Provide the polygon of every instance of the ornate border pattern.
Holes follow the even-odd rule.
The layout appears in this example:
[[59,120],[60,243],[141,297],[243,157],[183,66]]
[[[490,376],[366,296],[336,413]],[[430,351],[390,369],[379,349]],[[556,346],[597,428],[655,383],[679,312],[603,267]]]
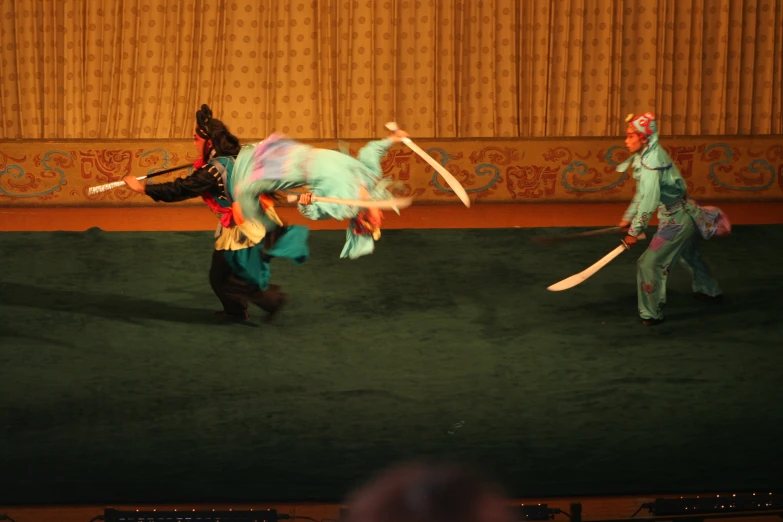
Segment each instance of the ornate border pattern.
[[[634,194],[634,182],[629,176],[614,169],[629,156],[619,138],[557,140],[415,140],[460,181],[474,200],[484,202],[511,202],[628,201]],[[117,180],[127,174],[141,175],[194,160],[196,156],[189,140],[104,142],[84,141],[17,141],[0,143],[0,206],[149,206],[155,203],[128,190],[119,189],[92,196],[87,195],[88,187]],[[662,138],[662,142],[687,182],[690,195],[697,198],[732,200],[783,200],[783,148],[780,136],[753,138]],[[456,202],[453,193],[432,167],[403,145],[392,147],[382,161],[383,172],[394,179],[397,193],[428,203]],[[344,141],[348,153],[355,155],[366,140]],[[336,149],[335,141],[306,140],[313,146]],[[201,205],[201,200],[192,200],[179,205]],[[174,178],[161,177],[159,182]]]

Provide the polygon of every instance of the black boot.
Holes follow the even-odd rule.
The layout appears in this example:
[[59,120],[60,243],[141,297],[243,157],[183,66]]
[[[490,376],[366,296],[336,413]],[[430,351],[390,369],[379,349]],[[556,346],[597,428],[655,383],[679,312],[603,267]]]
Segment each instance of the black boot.
[[700,301],[705,302],[710,302],[720,304],[723,302],[723,295],[714,296],[710,296],[706,294],[698,292],[693,292],[693,298]]
[[266,324],[271,322],[278,317],[285,307],[289,299],[288,294],[282,293],[279,296],[277,304],[274,310],[269,313],[265,320]]

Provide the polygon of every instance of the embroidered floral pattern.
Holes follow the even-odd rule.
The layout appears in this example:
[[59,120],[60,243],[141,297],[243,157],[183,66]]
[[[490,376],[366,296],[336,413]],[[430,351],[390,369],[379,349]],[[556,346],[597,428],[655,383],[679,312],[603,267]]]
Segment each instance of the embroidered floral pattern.
[[724,212],[719,208],[712,206],[702,206],[694,201],[689,199],[685,207],[686,212],[692,217],[702,237],[706,240],[714,236],[721,237],[731,235],[731,224]]

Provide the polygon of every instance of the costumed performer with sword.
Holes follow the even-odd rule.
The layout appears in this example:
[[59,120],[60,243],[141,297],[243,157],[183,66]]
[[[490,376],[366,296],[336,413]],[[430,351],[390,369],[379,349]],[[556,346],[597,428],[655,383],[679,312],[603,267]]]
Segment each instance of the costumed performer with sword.
[[244,222],[231,197],[230,188],[235,168],[235,159],[241,148],[238,138],[231,134],[225,124],[212,116],[212,112],[207,105],[203,105],[196,115],[194,144],[201,157],[193,166],[194,170],[189,176],[165,183],[147,185],[130,174],[122,179],[128,187],[157,201],[176,202],[201,196],[219,218],[219,222],[209,276],[211,287],[223,305],[223,310],[215,313],[218,318],[245,321],[249,319],[248,304],[253,303],[268,313],[267,322],[279,314],[289,298],[278,285],[270,284],[270,259],[277,257],[287,258],[299,265],[309,258],[307,226],[285,226],[276,214],[272,198],[264,197],[259,203],[265,211],[252,222]]
[[615,169],[621,173],[633,167],[633,177],[637,182],[635,195],[619,224],[619,230],[626,234],[622,245],[586,270],[549,287],[550,291],[560,291],[574,287],[594,274],[613,259],[645,237],[644,233],[654,212],[658,210],[659,228],[637,263],[637,292],[638,312],[645,326],[658,325],[664,321],[663,309],[666,303],[666,283],[672,268],[678,261],[688,268],[692,276],[693,297],[704,301],[720,302],[722,298],[720,286],[702,259],[696,243],[699,235],[704,239],[731,234],[731,225],[724,213],[716,207],[702,206],[687,197],[687,186],[676,165],[659,143],[656,117],[650,112],[639,115],[628,115],[625,144],[632,156]]
[[618,226],[628,232],[624,241],[630,248],[636,243],[637,237],[646,229],[654,211],[658,210],[659,225],[656,233],[637,263],[637,290],[638,312],[645,326],[659,325],[664,319],[663,309],[666,303],[666,290],[667,280],[672,268],[678,261],[688,269],[692,277],[692,288],[695,299],[720,302],[722,294],[719,284],[703,260],[696,244],[699,234],[703,239],[728,235],[731,229],[728,219],[719,208],[701,206],[687,196],[687,186],[677,167],[659,142],[657,120],[651,112],[639,115],[629,115],[626,119],[627,124],[625,145],[633,155],[616,169],[621,172],[633,167],[633,178],[637,181],[636,194]]

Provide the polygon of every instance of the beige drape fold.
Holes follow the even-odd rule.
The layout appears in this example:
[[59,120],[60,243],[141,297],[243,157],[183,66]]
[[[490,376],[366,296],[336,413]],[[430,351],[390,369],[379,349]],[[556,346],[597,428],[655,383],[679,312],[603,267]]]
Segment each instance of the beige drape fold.
[[155,3],[144,0],[0,0],[0,139],[123,138],[189,138],[192,134],[195,109],[207,102],[240,138],[262,138],[276,130],[298,138],[368,138],[382,135],[384,122],[394,120],[416,137],[538,137],[615,135],[622,132],[624,114],[650,110],[658,113],[663,134],[783,134],[783,0],[275,0],[173,0]]

